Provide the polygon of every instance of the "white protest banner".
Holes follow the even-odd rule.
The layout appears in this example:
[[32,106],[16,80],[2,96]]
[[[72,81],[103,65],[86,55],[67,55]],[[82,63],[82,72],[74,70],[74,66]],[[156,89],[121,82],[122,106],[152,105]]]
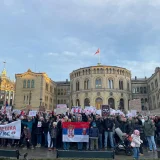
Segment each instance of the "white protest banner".
[[96,114],[101,116],[102,115],[102,111],[100,110],[96,110]]
[[56,111],[56,115],[63,114],[67,114],[65,113],[69,110],[66,108],[57,108]]
[[17,109],[15,109],[11,112],[17,115],[21,114],[21,111]]
[[129,103],[129,110],[135,110],[139,112],[141,112],[141,99],[133,99],[135,100],[130,100]]
[[57,104],[57,108],[67,108],[67,105],[65,104]]
[[29,111],[29,116],[32,117],[36,116],[37,112],[38,111]]
[[11,139],[20,139],[21,131],[21,121],[19,121],[21,120],[17,121],[4,125],[0,125],[0,138]]
[[92,106],[85,106],[84,113],[86,113],[88,115],[89,114],[93,114],[91,113],[95,114],[96,112],[96,108]]
[[137,113],[137,111],[135,110],[131,110],[131,113],[132,117],[136,117]]
[[71,109],[71,113],[81,113],[82,111],[81,107],[74,107]]

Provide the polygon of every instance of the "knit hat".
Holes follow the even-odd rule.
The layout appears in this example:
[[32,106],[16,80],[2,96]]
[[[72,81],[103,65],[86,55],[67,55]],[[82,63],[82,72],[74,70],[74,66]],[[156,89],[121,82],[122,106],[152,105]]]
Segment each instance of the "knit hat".
[[134,134],[138,136],[139,136],[140,132],[138,130],[134,130]]

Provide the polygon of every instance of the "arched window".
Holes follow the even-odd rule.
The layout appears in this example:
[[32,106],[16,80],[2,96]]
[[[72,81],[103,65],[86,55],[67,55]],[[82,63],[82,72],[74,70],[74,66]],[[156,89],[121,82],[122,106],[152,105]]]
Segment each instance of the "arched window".
[[80,106],[80,100],[78,99],[76,99],[76,106]]
[[84,101],[84,106],[90,106],[90,101],[87,97]]
[[97,78],[95,84],[95,88],[102,88],[102,83],[101,78]]
[[96,109],[101,109],[101,104],[102,106],[103,102],[102,98],[98,97],[95,101],[95,105]]
[[26,88],[26,80],[24,80],[23,83],[23,88]]
[[32,80],[31,83],[31,88],[34,88],[34,80]]
[[108,101],[108,105],[113,109],[115,109],[115,102],[113,98],[109,98]]
[[109,89],[113,89],[114,87],[114,83],[112,79],[109,79],[108,82],[108,87]]
[[123,110],[124,108],[124,100],[125,99],[121,98],[119,104],[119,108]]
[[27,83],[27,88],[30,88],[30,80],[28,80]]
[[80,84],[78,80],[76,83],[76,91],[79,91],[80,89]]
[[89,89],[89,80],[87,78],[84,82],[84,88],[85,90]]
[[119,82],[119,89],[122,90],[123,90],[123,81],[121,79]]

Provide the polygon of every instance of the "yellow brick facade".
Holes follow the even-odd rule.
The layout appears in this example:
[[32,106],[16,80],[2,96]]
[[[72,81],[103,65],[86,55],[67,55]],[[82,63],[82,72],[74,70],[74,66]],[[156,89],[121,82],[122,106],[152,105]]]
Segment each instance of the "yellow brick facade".
[[53,109],[56,105],[56,84],[48,77],[46,73],[35,73],[30,70],[30,69],[26,72],[21,74],[17,74],[15,75],[16,79],[16,87],[15,92],[16,90],[15,100],[15,104],[17,109],[23,109],[28,107],[34,109],[39,109],[40,105],[42,108],[42,106],[47,110],[53,110]]

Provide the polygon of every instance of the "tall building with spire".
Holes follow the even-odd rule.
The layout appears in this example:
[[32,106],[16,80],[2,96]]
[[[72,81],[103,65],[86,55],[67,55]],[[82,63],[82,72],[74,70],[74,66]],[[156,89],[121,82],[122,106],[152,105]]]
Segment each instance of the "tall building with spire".
[[5,66],[4,67],[4,68],[1,73],[0,76],[0,109],[3,106],[14,106],[14,102],[15,90],[15,82],[9,79],[11,78],[7,77],[7,72]]

